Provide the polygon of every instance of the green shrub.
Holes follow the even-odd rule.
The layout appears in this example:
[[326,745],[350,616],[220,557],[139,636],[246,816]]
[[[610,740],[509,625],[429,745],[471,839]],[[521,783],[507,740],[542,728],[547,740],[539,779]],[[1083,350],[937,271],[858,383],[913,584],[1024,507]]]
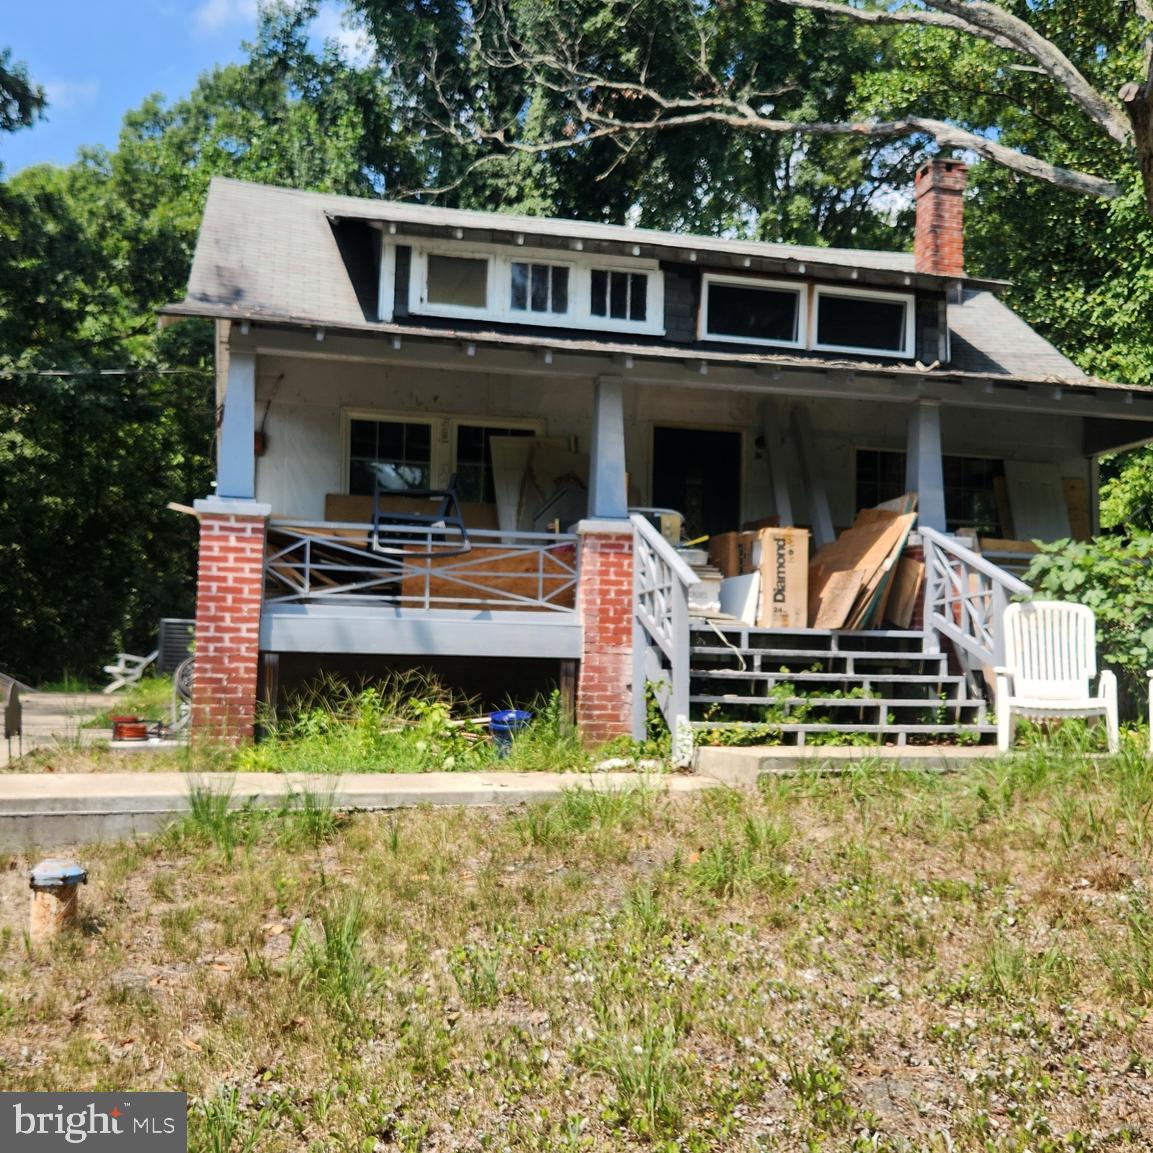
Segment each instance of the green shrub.
[[1089,542],[1062,541],[1040,544],[1040,550],[1024,577],[1044,598],[1071,601],[1087,605],[1096,613],[1100,662],[1116,670],[1128,693],[1136,700],[1145,699],[1147,670],[1153,663],[1153,535],[1135,534],[1128,538],[1100,536]]

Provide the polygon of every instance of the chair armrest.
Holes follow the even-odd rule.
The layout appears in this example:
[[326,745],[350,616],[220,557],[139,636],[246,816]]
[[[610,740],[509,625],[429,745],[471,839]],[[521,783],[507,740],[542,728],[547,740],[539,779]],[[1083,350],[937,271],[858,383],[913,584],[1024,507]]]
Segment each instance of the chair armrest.
[[1106,669],[1101,672],[1098,683],[1098,697],[1102,699],[1111,700],[1116,700],[1117,694],[1117,679],[1115,674],[1112,670]]

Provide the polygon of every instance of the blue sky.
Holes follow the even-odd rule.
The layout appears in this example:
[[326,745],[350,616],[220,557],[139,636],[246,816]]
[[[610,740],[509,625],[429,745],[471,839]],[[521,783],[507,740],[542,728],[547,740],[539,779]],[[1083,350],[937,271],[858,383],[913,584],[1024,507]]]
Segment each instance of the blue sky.
[[[191,90],[200,74],[215,65],[243,59],[242,41],[253,38],[256,25],[257,0],[5,0],[0,45],[27,66],[32,79],[46,88],[49,104],[46,119],[32,127],[0,138],[0,162],[7,176],[36,163],[69,164],[81,146],[93,144],[115,147],[122,116],[156,91],[173,101]],[[350,36],[341,29],[339,0],[328,0],[316,25],[317,36],[335,37],[350,45]]]

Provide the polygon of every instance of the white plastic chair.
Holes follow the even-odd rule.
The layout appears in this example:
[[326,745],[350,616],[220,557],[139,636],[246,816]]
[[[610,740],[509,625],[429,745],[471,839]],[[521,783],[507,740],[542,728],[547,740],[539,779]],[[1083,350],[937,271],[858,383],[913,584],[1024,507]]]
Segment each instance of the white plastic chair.
[[103,667],[103,671],[112,678],[112,682],[102,690],[105,695],[111,694],[126,686],[140,681],[147,666],[158,658],[160,650],[155,650],[146,656],[141,657],[123,652],[117,653],[117,662]]
[[1104,716],[1110,753],[1119,750],[1119,731],[1116,676],[1109,670],[1102,670],[1095,695],[1091,695],[1091,680],[1097,673],[1095,629],[1095,615],[1087,606],[1057,601],[1041,601],[1010,604],[1003,615],[1006,664],[995,669],[998,749],[1006,752],[1012,745],[1017,715],[1049,720],[1072,716]]

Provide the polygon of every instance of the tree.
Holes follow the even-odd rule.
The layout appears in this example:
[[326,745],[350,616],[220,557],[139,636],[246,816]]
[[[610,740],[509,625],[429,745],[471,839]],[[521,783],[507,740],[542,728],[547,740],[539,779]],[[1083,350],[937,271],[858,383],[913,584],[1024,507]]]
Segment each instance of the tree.
[[42,88],[30,81],[25,65],[12,61],[10,49],[0,49],[0,132],[10,132],[22,128],[30,127],[42,113],[45,105],[45,96]]
[[[628,5],[547,0],[493,0],[483,5],[354,0],[367,25],[384,47],[396,46],[398,29],[426,47],[427,63],[405,85],[438,98],[437,131],[458,141],[536,155],[611,144],[626,157],[655,135],[687,128],[754,137],[806,138],[808,148],[831,138],[851,139],[872,147],[903,141],[966,150],[1015,172],[1081,194],[1110,200],[1122,194],[1135,167],[1142,175],[1147,211],[1153,212],[1153,0],[1004,0],[928,0],[896,6],[838,0],[772,0],[768,3],[640,0]],[[1021,112],[1020,95],[1026,82],[1049,89],[1041,103],[1077,117],[1082,132],[1095,140],[1097,154],[1081,167],[1006,141],[1003,128]],[[979,75],[996,79],[995,87],[954,114],[940,114],[904,83],[904,64],[920,51],[936,56],[945,50],[980,60]],[[812,55],[791,51],[790,40],[835,38],[847,23],[869,32],[874,54],[851,101],[827,101],[828,68],[814,67]],[[527,111],[539,94],[568,110],[562,129],[539,136]],[[777,29],[788,45],[773,67],[764,55],[747,51],[743,32],[755,38],[768,28]],[[500,72],[521,78],[526,101],[510,105]],[[464,42],[471,44],[470,69],[460,68]],[[611,50],[613,36],[630,46],[627,52]]]
[[269,9],[246,62],[208,73],[189,96],[168,108],[154,98],[126,116],[117,150],[87,149],[73,166],[31,168],[0,184],[0,550],[0,653],[6,670],[30,678],[94,674],[118,647],[148,652],[161,616],[191,614],[194,595],[196,523],[165,507],[209,492],[214,431],[214,383],[211,324],[194,320],[157,331],[156,309],[183,295],[207,185],[215,172],[299,187],[368,194],[404,177],[407,151],[390,130],[387,96],[376,71],[353,69],[331,45],[316,54],[308,49],[307,32],[315,4]]
[[[808,243],[875,245],[892,244],[892,186],[909,182],[926,149],[920,140],[901,147],[872,141],[863,149],[836,137],[806,142],[794,136],[721,132],[713,123],[685,121],[656,131],[619,134],[581,130],[568,93],[525,45],[552,45],[561,29],[605,75],[621,79],[642,70],[652,84],[678,91],[691,89],[702,67],[738,72],[777,92],[780,105],[794,115],[846,115],[853,96],[853,76],[867,71],[876,59],[878,36],[870,29],[839,27],[748,4],[697,6],[678,0],[636,0],[628,5],[586,0],[539,4],[518,0],[504,8],[474,7],[451,0],[355,0],[355,8],[387,66],[397,108],[425,169],[425,195],[460,206],[483,206],[712,233],[723,232]],[[899,212],[899,236],[906,236],[910,218]],[[811,89],[794,82],[798,73],[811,78]]]

